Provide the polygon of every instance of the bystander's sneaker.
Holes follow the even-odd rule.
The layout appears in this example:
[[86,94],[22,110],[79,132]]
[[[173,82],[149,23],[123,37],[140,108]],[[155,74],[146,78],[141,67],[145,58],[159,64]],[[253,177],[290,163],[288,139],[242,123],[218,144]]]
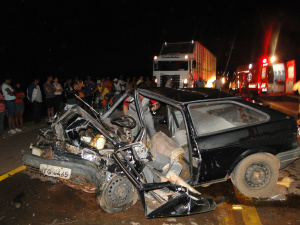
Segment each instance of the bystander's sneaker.
[[16,134],[16,131],[13,129],[12,129],[7,132],[10,134]]
[[18,128],[16,128],[15,131],[17,132],[21,132],[22,130]]

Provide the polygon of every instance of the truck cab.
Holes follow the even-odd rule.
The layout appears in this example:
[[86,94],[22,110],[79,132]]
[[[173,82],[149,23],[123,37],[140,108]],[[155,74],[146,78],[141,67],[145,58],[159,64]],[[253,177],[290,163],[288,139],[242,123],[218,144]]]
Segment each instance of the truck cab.
[[197,41],[190,41],[192,42],[169,43],[165,42],[162,47],[159,56],[154,56],[153,67],[153,76],[157,78],[157,87],[164,87],[168,79],[172,79],[172,88],[189,88],[193,87],[193,82],[201,77],[207,81],[207,87],[212,87],[212,83],[216,78],[216,57],[207,49]]
[[177,88],[181,88],[189,86],[191,86],[192,81],[191,83],[190,75],[192,71],[192,58],[187,55],[170,55],[166,56],[160,56],[154,59],[154,63],[153,68],[154,73],[157,78],[157,82],[158,86],[163,87],[165,87],[168,77],[170,77],[173,83],[172,87]]

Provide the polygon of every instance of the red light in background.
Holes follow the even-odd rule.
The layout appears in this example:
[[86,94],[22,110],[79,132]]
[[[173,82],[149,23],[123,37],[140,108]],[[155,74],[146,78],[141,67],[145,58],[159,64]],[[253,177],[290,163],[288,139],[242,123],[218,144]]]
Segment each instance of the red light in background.
[[264,66],[268,66],[268,58],[263,58],[262,61],[262,65]]
[[267,63],[267,58],[265,58],[262,60],[263,64]]

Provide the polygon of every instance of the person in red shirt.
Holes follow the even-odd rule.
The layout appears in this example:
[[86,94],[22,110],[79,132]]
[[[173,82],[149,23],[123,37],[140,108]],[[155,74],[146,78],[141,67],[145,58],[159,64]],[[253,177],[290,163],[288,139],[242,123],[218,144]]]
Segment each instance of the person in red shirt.
[[2,84],[0,84],[0,137],[4,132],[4,122],[5,110],[5,106],[4,102],[5,102],[4,98],[2,94]]
[[16,94],[16,101],[15,99],[16,105],[15,122],[17,128],[23,129],[23,119],[24,107],[24,103],[23,99],[25,98],[25,94],[21,88],[20,84],[18,83],[17,82],[15,90]]
[[[151,101],[152,105],[151,110],[154,111],[156,111],[160,106],[159,102],[155,101],[156,100],[151,100],[141,95],[139,95],[144,117],[144,120],[146,124],[147,129],[149,133],[150,138],[152,138],[152,137],[156,132],[154,125],[154,122],[151,113],[150,114],[149,104]],[[130,103],[125,101],[128,97],[124,100],[123,107],[123,111],[125,115],[131,114],[134,118],[135,117],[136,113],[135,103],[133,102]],[[127,112],[130,111],[130,113]]]

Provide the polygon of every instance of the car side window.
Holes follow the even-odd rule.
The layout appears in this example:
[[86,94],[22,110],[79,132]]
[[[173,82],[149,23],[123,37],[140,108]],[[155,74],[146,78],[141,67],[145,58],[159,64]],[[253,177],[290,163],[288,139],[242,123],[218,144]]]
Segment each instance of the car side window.
[[261,112],[243,105],[235,103],[230,102],[228,103],[210,103],[194,104],[189,106],[190,112],[197,135],[200,136],[206,134],[243,126],[262,122],[268,120],[269,117],[265,114]]

